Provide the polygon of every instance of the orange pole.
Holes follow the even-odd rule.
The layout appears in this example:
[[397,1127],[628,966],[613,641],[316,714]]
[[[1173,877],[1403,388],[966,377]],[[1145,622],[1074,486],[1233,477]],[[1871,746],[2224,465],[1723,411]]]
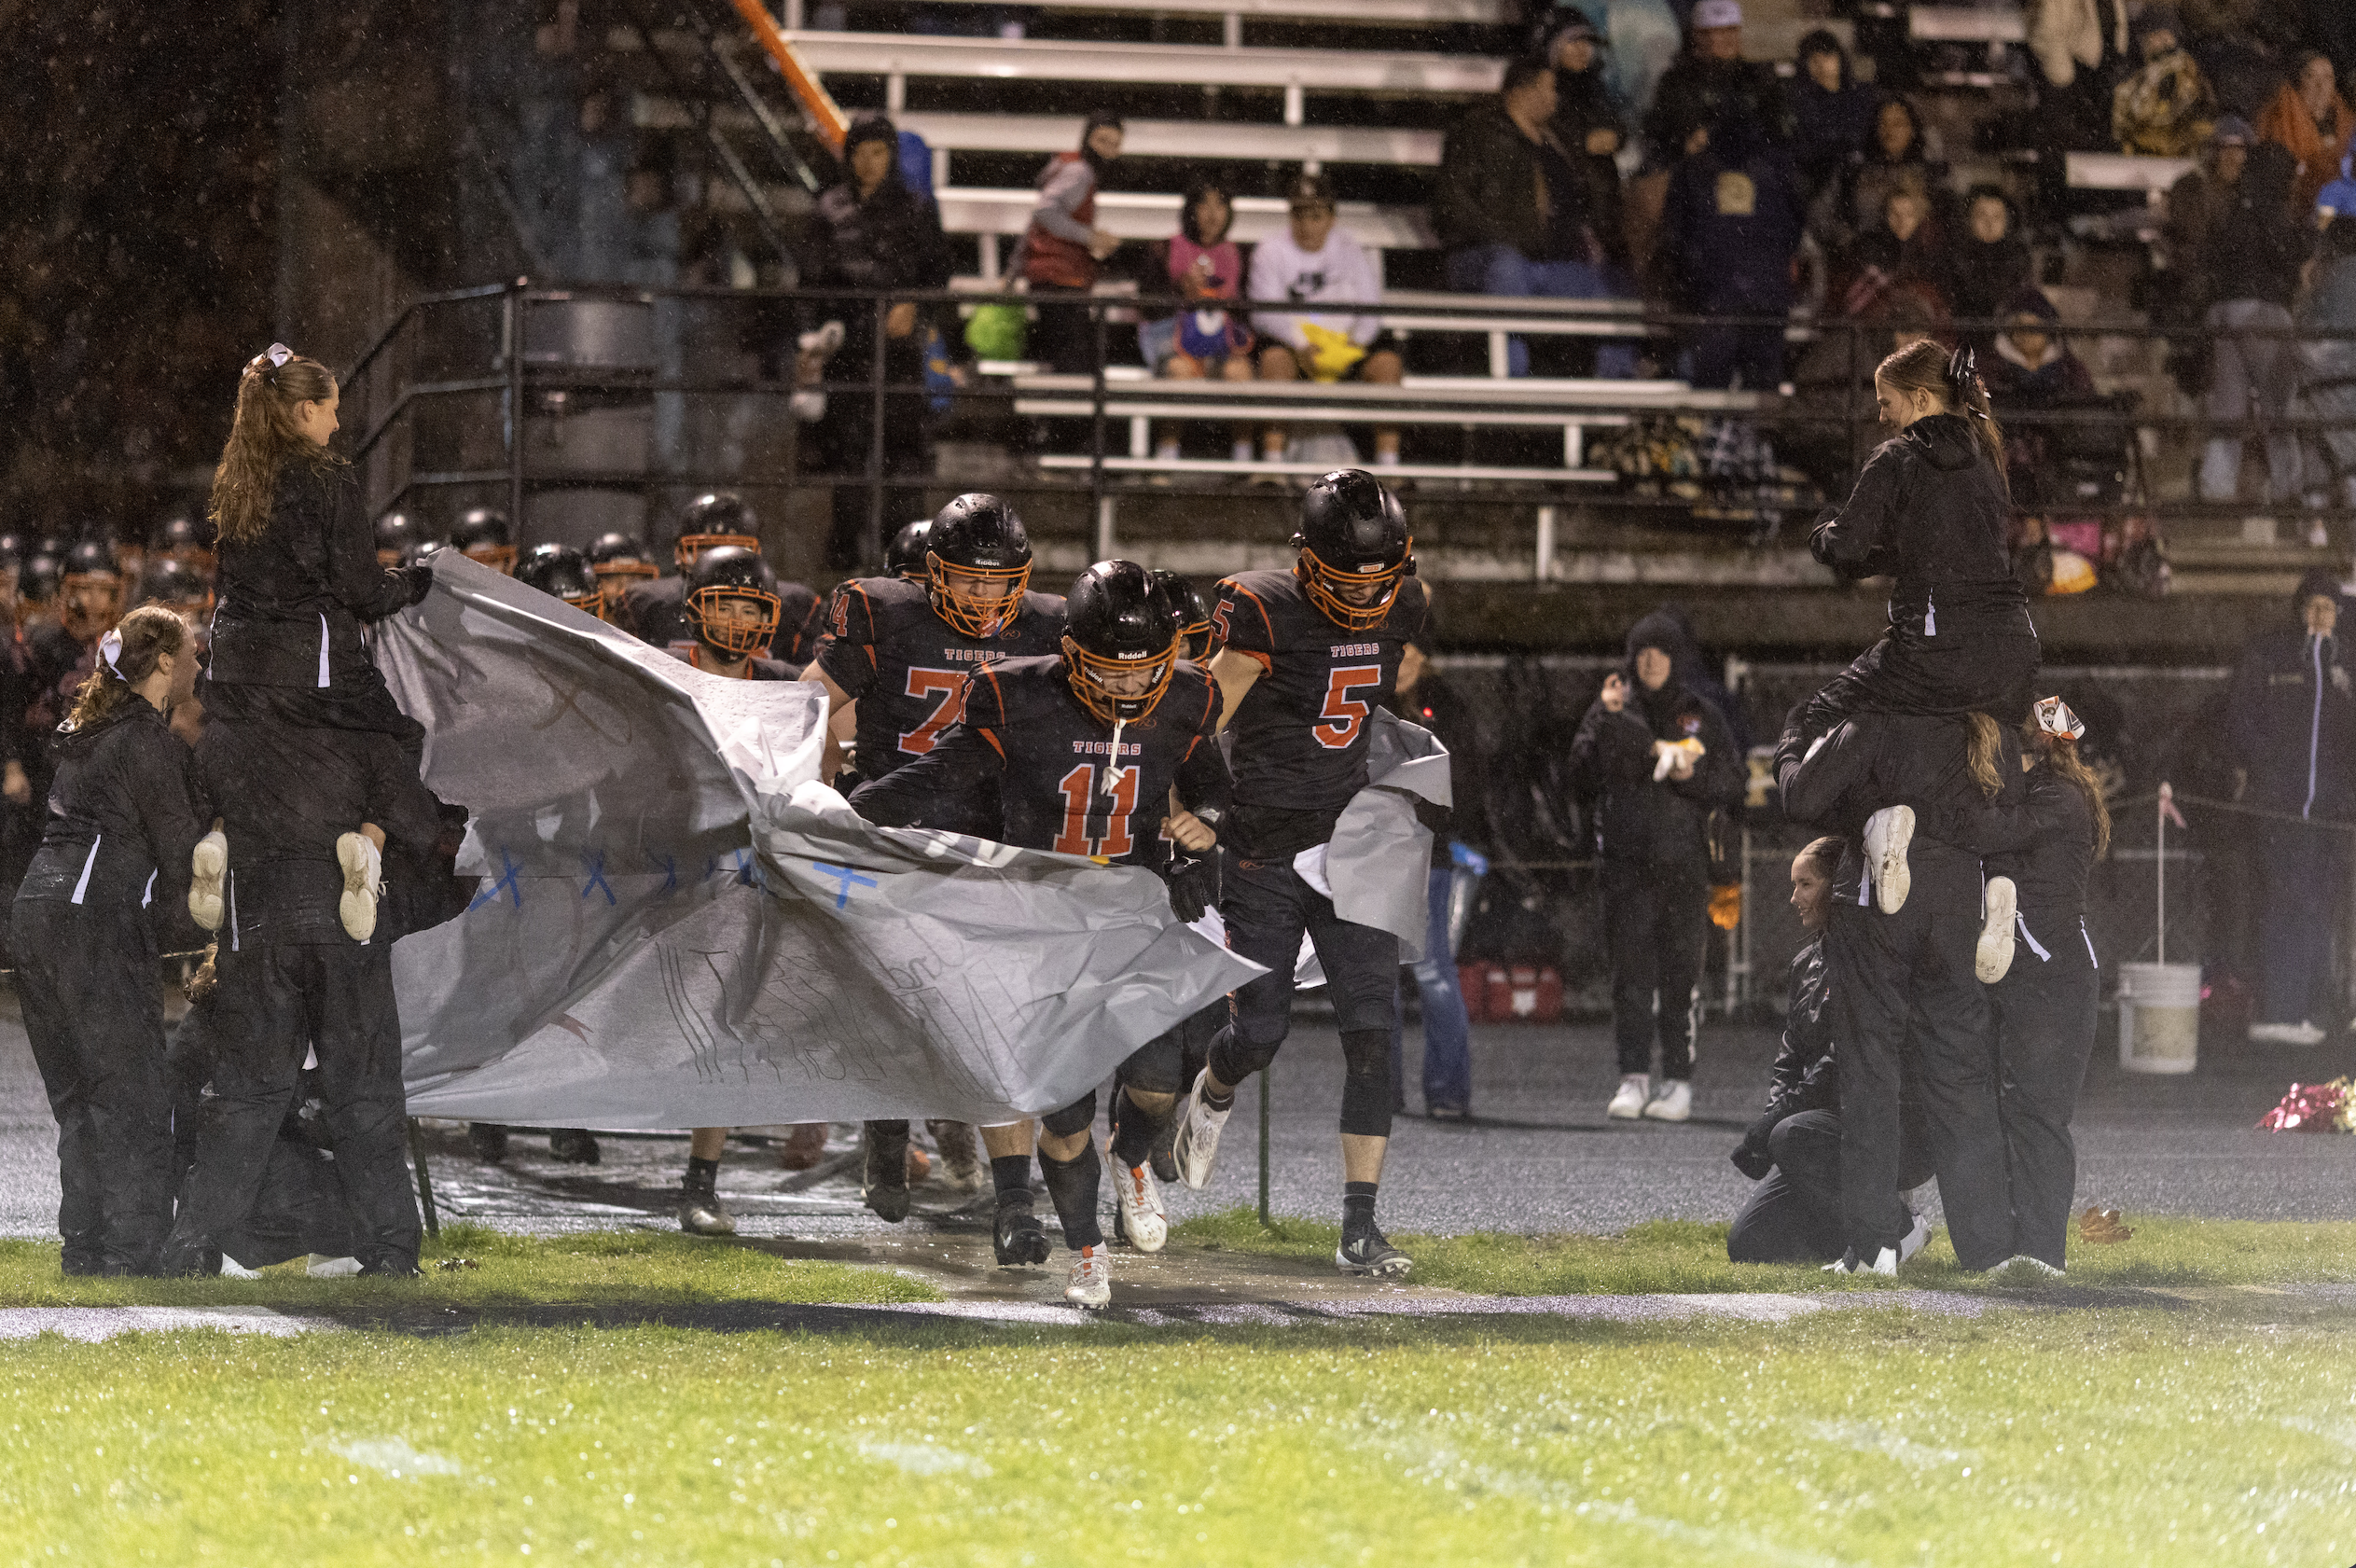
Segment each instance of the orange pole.
[[791,46],[759,0],[733,0],[734,6],[830,146],[839,154],[849,127],[847,118],[814,76],[805,68]]

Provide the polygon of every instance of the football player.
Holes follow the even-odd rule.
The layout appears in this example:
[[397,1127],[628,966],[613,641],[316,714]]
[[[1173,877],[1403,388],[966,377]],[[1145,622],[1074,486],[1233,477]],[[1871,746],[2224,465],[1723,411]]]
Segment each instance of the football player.
[[[1004,659],[1057,654],[1064,630],[1064,602],[1029,590],[1032,550],[1014,507],[993,495],[971,493],[953,498],[930,522],[923,580],[889,576],[846,580],[833,594],[829,629],[803,677],[824,687],[829,701],[830,740],[821,774],[847,792],[859,781],[874,781],[931,752],[960,715],[972,673]],[[1026,1122],[982,1131],[999,1201],[993,1238],[1001,1263],[1044,1263],[1047,1241],[1031,1208],[1031,1131]],[[907,1123],[880,1119],[868,1123],[864,1202],[887,1221],[904,1218],[908,1201],[904,1177]],[[992,839],[1000,829],[996,803],[985,798],[944,804],[929,826]],[[858,780],[841,777],[838,741],[847,727],[854,737]]]
[[407,564],[406,553],[412,544],[428,536],[416,521],[403,511],[387,512],[376,520],[373,532],[378,565],[389,568]]
[[894,535],[884,553],[884,575],[917,581],[923,581],[927,576],[926,555],[926,536],[931,525],[931,519],[920,519],[904,525]]
[[1224,579],[1216,589],[1211,673],[1223,693],[1223,724],[1233,730],[1234,803],[1221,826],[1220,905],[1229,948],[1269,970],[1238,990],[1183,1110],[1172,1150],[1183,1181],[1198,1189],[1209,1180],[1236,1086],[1270,1064],[1288,1030],[1296,962],[1304,931],[1314,944],[1336,1013],[1347,1066],[1340,1118],[1345,1223],[1336,1262],[1347,1273],[1395,1276],[1407,1273],[1411,1259],[1389,1244],[1373,1218],[1393,1106],[1388,1044],[1400,956],[1395,936],[1337,917],[1324,865],[1326,847],[1341,812],[1367,782],[1368,715],[1392,693],[1406,645],[1422,640],[1429,597],[1413,575],[1412,540],[1398,500],[1364,470],[1339,470],[1317,479],[1303,500],[1295,569],[1249,571]]
[[609,604],[618,606],[626,589],[635,581],[655,579],[660,576],[660,568],[642,542],[631,534],[616,531],[599,535],[587,553],[599,580],[606,587]]
[[[1207,674],[1180,659],[1180,627],[1166,597],[1135,563],[1115,560],[1090,567],[1074,585],[1059,656],[1015,659],[980,667],[967,689],[962,720],[928,754],[858,789],[852,800],[866,817],[888,826],[935,826],[968,820],[980,802],[995,798],[1001,821],[991,837],[1005,843],[1162,870],[1181,918],[1200,918],[1208,890],[1192,855],[1211,851],[1228,790],[1227,770],[1215,741],[1220,694]],[[1114,1156],[1120,1224],[1140,1250],[1159,1250],[1167,1232],[1158,1188],[1146,1166],[1153,1143],[1183,1088],[1179,1032],[1173,1028],[1133,1052],[1120,1069],[1122,1112]],[[1082,1308],[1102,1308],[1109,1300],[1109,1267],[1098,1214],[1100,1159],[1090,1133],[1098,1100],[1092,1089],[1077,1102],[1043,1118],[1036,1154],[1074,1260],[1065,1297]],[[1164,847],[1163,831],[1182,853],[1173,858]]]
[[579,551],[560,544],[548,543],[534,547],[515,572],[517,579],[598,618],[606,619],[606,590],[587,557]]
[[[684,639],[686,578],[704,552],[728,546],[760,553],[759,518],[748,502],[732,492],[715,492],[697,497],[683,511],[673,555],[680,576],[664,577],[648,575],[626,586],[612,617],[616,624],[655,646],[669,647]],[[824,625],[823,600],[800,583],[776,587],[781,603],[776,646],[761,650],[797,666],[808,663]]]
[[470,559],[503,574],[512,574],[517,556],[509,522],[504,513],[490,507],[475,507],[463,514],[451,531],[450,544]]

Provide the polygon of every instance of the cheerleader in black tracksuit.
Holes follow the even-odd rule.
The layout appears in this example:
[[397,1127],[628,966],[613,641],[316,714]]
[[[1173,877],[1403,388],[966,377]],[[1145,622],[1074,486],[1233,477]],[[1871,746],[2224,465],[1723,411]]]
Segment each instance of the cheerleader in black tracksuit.
[[168,915],[186,899],[190,856],[201,832],[187,746],[168,728],[163,710],[190,692],[195,672],[193,638],[172,611],[153,606],[135,611],[100,640],[100,666],[86,681],[55,742],[56,768],[42,841],[15,899],[12,939],[23,1020],[58,1124],[64,1271],[69,1274],[152,1273],[173,1212],[172,1104],[164,1077],[165,1046],[151,907],[160,898]]
[[2026,733],[2027,795],[2018,806],[1983,805],[1955,814],[1936,830],[1990,857],[1988,868],[2006,874],[2016,887],[2016,950],[2002,980],[1993,987],[2003,1078],[2001,1103],[2014,1218],[2014,1253],[2057,1270],[2063,1269],[2069,1216],[2074,1195],[2075,1159],[2070,1124],[2094,1041],[2099,991],[2098,962],[2083,913],[2091,864],[2107,851],[2110,824],[2100,784],[2075,751],[2086,727],[2058,697],[2040,701]]

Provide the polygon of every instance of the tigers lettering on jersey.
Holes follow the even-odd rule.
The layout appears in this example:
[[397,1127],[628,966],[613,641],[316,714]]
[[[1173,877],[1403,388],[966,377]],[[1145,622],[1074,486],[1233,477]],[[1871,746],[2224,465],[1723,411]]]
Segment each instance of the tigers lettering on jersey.
[[1425,634],[1429,603],[1427,591],[1415,577],[1403,582],[1388,618],[1375,632],[1337,640],[1340,629],[1308,599],[1293,572],[1271,570],[1242,573],[1220,582],[1213,621],[1219,647],[1254,659],[1263,670],[1230,719],[1236,802],[1293,812],[1339,812],[1366,782],[1367,718],[1393,687],[1404,646]]

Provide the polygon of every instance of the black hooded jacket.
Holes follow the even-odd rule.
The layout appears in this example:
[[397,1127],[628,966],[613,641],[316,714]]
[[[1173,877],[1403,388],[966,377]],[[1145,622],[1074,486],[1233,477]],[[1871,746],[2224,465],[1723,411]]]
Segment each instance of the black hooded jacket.
[[2356,697],[2351,696],[2351,664],[2347,644],[2336,634],[2318,639],[2304,628],[2303,606],[2310,597],[2327,596],[2340,611],[2338,625],[2345,625],[2347,613],[2333,574],[2311,571],[2300,583],[2290,626],[2255,637],[2246,647],[2228,689],[2227,713],[2237,766],[2247,771],[2246,803],[2258,809],[2321,820],[2356,818]]
[[164,715],[142,698],[128,697],[86,728],[60,731],[52,748],[57,770],[49,793],[42,841],[17,895],[20,899],[62,901],[93,909],[130,912],[160,904],[167,917],[185,909],[193,851],[201,834],[190,749],[170,729]]
[[[1840,723],[1820,744],[1799,731],[1797,707],[1778,749],[1774,767],[1785,815],[1847,839],[1833,894],[1842,901],[1864,904],[1871,897],[1858,839],[1867,815],[1879,807],[1906,803],[1919,813],[1908,858],[1918,877],[1940,872],[1976,875],[1979,854],[1941,835],[1963,813],[1989,802],[1969,772],[1966,719],[1868,714]],[[1997,767],[2000,786],[1995,804],[2016,808],[2025,798],[2016,734],[2005,728]]]
[[2014,880],[2021,922],[2048,943],[2075,928],[2085,912],[2086,885],[2094,856],[2094,821],[2091,806],[2078,785],[2047,767],[2036,767],[2026,775],[2023,800],[2012,805],[1981,801],[1957,812],[1946,812],[1932,831],[1996,862],[1988,869]]
[[411,583],[401,569],[379,566],[371,527],[363,510],[356,473],[347,465],[321,468],[289,462],[281,474],[269,523],[259,539],[220,543],[207,678],[221,685],[326,687],[369,663],[360,628],[412,604]]
[[2003,477],[1976,442],[1964,417],[1941,412],[1919,420],[1873,451],[1846,505],[1819,520],[1809,540],[1812,556],[1848,579],[1887,574],[1895,576],[1889,609],[1892,631],[1919,638],[1987,630],[2030,630],[2025,589],[2012,572],[2006,540],[2010,504]]
[[[1625,674],[1630,690],[1621,713],[1609,713],[1599,698],[1585,716],[1571,746],[1573,784],[1582,796],[1594,800],[1594,839],[1605,861],[1708,871],[1710,861],[1710,818],[1714,812],[1736,807],[1743,795],[1746,766],[1718,709],[1671,675],[1658,690],[1646,691],[1631,670]],[[1656,741],[1678,742],[1698,739],[1704,749],[1690,779],[1654,781]],[[1639,645],[1671,650],[1653,635],[1640,636],[1656,617],[1648,617],[1630,633],[1630,656]]]
[[2297,299],[2303,270],[2313,244],[2313,230],[2292,215],[2289,206],[2291,188],[2299,169],[2294,156],[2277,143],[2261,142],[2250,149],[2243,173],[2225,197],[2225,209],[2209,234],[2205,262],[2213,298],[2219,301],[2251,299],[2289,307]]

